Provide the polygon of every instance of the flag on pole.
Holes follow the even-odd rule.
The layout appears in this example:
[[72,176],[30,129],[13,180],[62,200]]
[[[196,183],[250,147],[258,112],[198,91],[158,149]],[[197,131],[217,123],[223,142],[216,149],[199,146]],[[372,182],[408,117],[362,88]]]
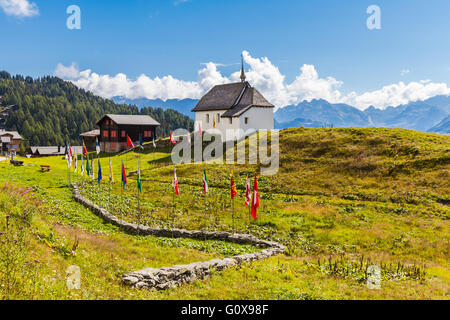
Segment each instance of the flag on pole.
[[101,167],[100,160],[98,157],[98,173],[97,180],[99,184],[100,184],[100,183],[102,179],[102,172]]
[[72,149],[70,143],[69,144],[69,169],[72,164],[73,156]]
[[215,117],[213,117],[213,128],[215,129],[216,128],[216,124]]
[[154,135],[153,138],[153,147],[156,148],[156,145]]
[[81,154],[81,167],[80,172],[82,177],[84,174],[84,164],[83,159],[84,161],[83,156],[83,154]]
[[91,168],[89,158],[89,154],[87,154],[86,159],[86,168],[87,176],[90,176]]
[[133,149],[135,148],[133,143],[129,136],[127,134],[127,146]]
[[173,136],[172,131],[170,134],[170,142],[173,143],[171,144],[175,146],[177,144]]
[[124,190],[127,182],[127,178],[126,176],[125,167],[123,161],[122,162],[122,178],[123,188]]
[[246,187],[245,202],[245,206],[249,206],[251,199],[251,190],[250,183],[248,175],[247,174],[246,183]]
[[83,155],[86,156],[88,154],[87,149],[83,140]]
[[141,181],[140,166],[140,162],[138,159],[138,163],[137,178],[137,183],[138,189],[141,194],[142,191]]
[[95,178],[94,165],[93,158],[92,156],[91,163],[91,179],[94,180]]
[[109,159],[109,175],[110,183],[113,183],[114,180],[112,167],[111,156]]
[[139,145],[141,149],[144,149],[144,145],[142,144],[144,144],[143,139],[141,135],[139,135]]
[[232,199],[237,195],[237,191],[236,186],[234,179],[234,171],[233,169],[231,176],[231,183],[230,187],[231,199]]
[[257,219],[257,209],[259,206],[259,195],[257,183],[257,178],[255,173],[253,195],[252,203],[251,212],[253,219]]
[[180,193],[178,183],[176,172],[176,168],[174,167],[173,179],[172,183],[172,187],[173,187],[176,194],[179,195]]
[[207,194],[209,189],[208,188],[208,184],[207,180],[206,169],[204,170],[203,181],[203,190],[205,195]]
[[196,121],[195,124],[194,131],[198,131],[200,135],[201,136],[202,136],[202,132],[201,121]]
[[68,144],[66,141],[65,150],[65,158],[68,162],[68,157],[69,153],[68,148]]
[[78,155],[75,155],[74,168],[74,172],[77,173],[78,171]]
[[72,156],[72,166],[74,170],[75,173],[76,171],[76,156],[74,153]]
[[65,157],[67,161],[68,168],[69,170],[72,164],[72,153],[70,145],[70,143],[68,143],[66,144]]
[[96,139],[96,152],[98,156],[100,152],[100,145],[97,137]]

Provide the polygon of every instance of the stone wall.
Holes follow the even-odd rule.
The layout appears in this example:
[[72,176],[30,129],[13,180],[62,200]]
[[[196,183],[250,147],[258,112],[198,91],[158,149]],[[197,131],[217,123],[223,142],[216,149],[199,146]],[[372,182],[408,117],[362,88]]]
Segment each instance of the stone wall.
[[210,232],[198,230],[166,229],[154,228],[127,222],[119,219],[104,209],[89,200],[82,197],[79,192],[77,184],[73,184],[74,196],[75,200],[91,210],[105,221],[117,226],[129,234],[150,235],[161,237],[176,238],[186,238],[202,240],[218,240],[240,244],[249,244],[259,248],[265,248],[261,252],[249,253],[226,258],[175,266],[156,269],[150,268],[125,274],[122,279],[123,283],[135,288],[144,288],[149,289],[153,288],[160,290],[171,288],[200,279],[202,279],[210,275],[212,269],[219,270],[245,262],[264,259],[276,255],[284,253],[286,248],[278,243],[269,241],[261,240],[251,235],[245,234],[235,234],[227,232]]

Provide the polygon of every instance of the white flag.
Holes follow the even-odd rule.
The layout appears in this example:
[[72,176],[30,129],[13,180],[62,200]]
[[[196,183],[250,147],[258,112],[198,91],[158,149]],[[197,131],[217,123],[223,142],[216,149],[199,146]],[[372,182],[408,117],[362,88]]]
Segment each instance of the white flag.
[[83,154],[81,154],[81,165],[80,172],[83,177],[84,171],[84,165],[83,158]]
[[100,152],[100,147],[99,142],[97,137],[96,140],[96,150],[97,156]]

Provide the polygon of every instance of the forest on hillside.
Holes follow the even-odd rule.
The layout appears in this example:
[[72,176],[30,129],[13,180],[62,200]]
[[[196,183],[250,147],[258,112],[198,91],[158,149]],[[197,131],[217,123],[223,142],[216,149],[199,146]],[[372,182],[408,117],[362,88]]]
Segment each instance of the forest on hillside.
[[193,121],[175,110],[146,107],[140,110],[135,105],[117,104],[110,100],[104,99],[59,78],[50,76],[35,79],[19,75],[11,76],[7,71],[0,71],[0,96],[2,97],[0,106],[16,105],[20,108],[15,111],[9,113],[6,119],[5,130],[16,130],[24,137],[26,146],[64,145],[68,141],[75,145],[81,144],[80,133],[96,129],[96,122],[106,113],[120,114],[143,114],[151,116],[162,125],[157,129],[157,136],[168,136],[170,131],[180,128],[186,128],[193,129]]

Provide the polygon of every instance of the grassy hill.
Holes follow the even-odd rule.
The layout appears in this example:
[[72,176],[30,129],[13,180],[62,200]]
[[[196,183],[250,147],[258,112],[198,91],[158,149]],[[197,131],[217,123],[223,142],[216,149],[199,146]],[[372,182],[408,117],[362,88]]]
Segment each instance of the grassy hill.
[[[235,175],[239,193],[236,199],[236,228],[238,232],[249,232],[261,238],[277,240],[289,247],[285,255],[237,267],[215,274],[209,279],[163,292],[133,290],[123,286],[118,281],[123,273],[146,267],[168,266],[249,251],[251,247],[212,242],[129,236],[101,221],[91,212],[73,201],[67,183],[66,161],[60,158],[24,159],[26,167],[13,167],[0,161],[0,187],[6,181],[10,181],[0,195],[0,230],[5,231],[5,214],[16,217],[26,214],[24,228],[30,228],[22,247],[26,255],[21,261],[40,260],[36,267],[24,266],[22,272],[31,272],[37,268],[35,285],[37,290],[31,291],[30,283],[21,284],[26,293],[11,292],[16,295],[36,298],[139,299],[385,299],[448,299],[450,284],[449,270],[450,216],[449,201],[450,137],[407,130],[366,128],[316,129],[297,128],[282,131],[280,137],[280,172],[273,176],[259,177],[260,203],[258,220],[249,224],[248,210],[244,205],[245,176],[258,171],[258,165],[235,165]],[[161,227],[171,225],[172,199],[171,183],[173,166],[167,161],[170,149],[150,149],[112,158],[115,178],[120,182],[120,162],[126,161],[127,171],[136,170],[138,159],[142,168],[143,191],[140,201],[141,215],[137,214],[137,189],[135,176],[131,176],[120,202],[121,184],[116,182],[110,191],[106,181],[100,185],[73,175],[72,180],[83,182],[83,195],[130,221]],[[232,230],[232,214],[229,193],[230,166],[206,164],[210,191],[205,200],[202,191],[202,165],[193,164],[177,166],[181,195],[176,198],[175,226],[189,229]],[[74,263],[82,269],[82,290],[70,291],[65,288],[65,269]],[[378,265],[382,271],[381,290],[371,290],[366,286],[368,265]],[[51,164],[51,173],[40,173],[38,164]],[[103,177],[107,176],[107,157],[101,158]],[[24,195],[15,188],[22,187],[24,191],[31,186],[31,191]]]

